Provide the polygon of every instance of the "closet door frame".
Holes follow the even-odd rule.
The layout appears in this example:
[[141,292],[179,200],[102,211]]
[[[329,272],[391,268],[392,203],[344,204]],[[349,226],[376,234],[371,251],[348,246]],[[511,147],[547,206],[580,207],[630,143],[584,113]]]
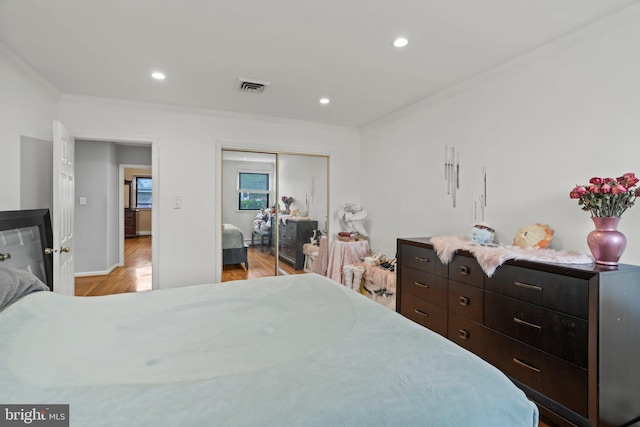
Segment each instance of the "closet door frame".
[[[326,186],[327,190],[326,205],[326,220],[324,226],[324,231],[328,234],[330,227],[330,155],[321,153],[312,153],[300,151],[274,150],[270,150],[223,142],[216,142],[216,174],[217,184],[215,187],[215,222],[216,238],[214,239],[216,252],[215,282],[221,282],[222,278],[223,263],[222,256],[222,227],[223,197],[223,152],[228,151],[254,153],[275,155],[276,159],[275,164],[275,190],[274,202],[279,208],[280,192],[280,156],[284,155],[291,156],[300,156],[317,157],[326,159]],[[276,225],[274,236],[275,240],[273,244],[275,249],[274,276],[278,276],[280,259],[279,254],[279,244],[280,234]],[[276,224],[279,224],[280,218],[280,213],[278,208],[276,210]],[[320,220],[318,220],[318,228],[322,225]]]

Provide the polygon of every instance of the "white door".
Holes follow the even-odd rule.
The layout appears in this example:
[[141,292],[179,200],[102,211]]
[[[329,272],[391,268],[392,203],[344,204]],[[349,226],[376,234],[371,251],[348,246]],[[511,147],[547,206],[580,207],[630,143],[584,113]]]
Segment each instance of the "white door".
[[71,296],[75,295],[74,278],[73,245],[74,206],[74,140],[60,122],[54,120],[53,127],[53,212],[52,222],[53,234],[53,287],[55,292]]

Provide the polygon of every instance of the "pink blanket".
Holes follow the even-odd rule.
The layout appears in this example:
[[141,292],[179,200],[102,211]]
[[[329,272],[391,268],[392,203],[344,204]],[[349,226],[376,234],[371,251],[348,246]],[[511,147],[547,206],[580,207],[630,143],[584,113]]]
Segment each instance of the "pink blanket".
[[594,262],[591,257],[583,253],[568,251],[558,251],[549,249],[522,248],[514,246],[485,246],[477,244],[469,240],[454,236],[438,236],[430,238],[440,260],[446,265],[451,260],[456,250],[465,250],[472,253],[487,276],[491,277],[497,268],[509,259],[518,260],[571,264],[589,264]]

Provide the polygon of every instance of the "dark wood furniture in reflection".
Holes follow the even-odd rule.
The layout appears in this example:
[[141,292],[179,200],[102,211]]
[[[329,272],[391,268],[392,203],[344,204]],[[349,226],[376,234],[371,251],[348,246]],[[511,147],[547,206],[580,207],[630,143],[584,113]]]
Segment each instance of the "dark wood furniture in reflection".
[[279,223],[279,258],[292,264],[295,270],[302,270],[304,267],[305,256],[303,250],[304,244],[309,243],[315,229],[317,230],[318,222],[313,220],[294,220],[288,219],[285,224]]
[[637,396],[640,373],[640,267],[628,265],[606,267],[593,264],[552,264],[524,261],[507,261],[489,278],[484,274],[475,258],[467,251],[458,251],[450,263],[445,265],[440,262],[428,237],[397,240],[398,271],[397,312],[440,334],[481,357],[501,370],[537,404],[543,416],[558,425],[593,426],[609,426],[634,425],[632,420],[640,416],[640,400]]
[[131,180],[125,180],[124,183],[125,202],[124,215],[124,238],[130,238],[137,237],[137,215],[138,209],[134,209],[132,202]]

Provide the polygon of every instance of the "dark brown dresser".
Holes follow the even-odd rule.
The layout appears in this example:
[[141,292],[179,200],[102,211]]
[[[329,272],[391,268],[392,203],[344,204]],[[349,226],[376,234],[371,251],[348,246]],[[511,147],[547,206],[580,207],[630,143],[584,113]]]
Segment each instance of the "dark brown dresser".
[[406,317],[440,334],[481,357],[501,370],[537,404],[542,415],[554,423],[567,426],[640,426],[640,422],[627,424],[640,416],[640,266],[624,265],[612,268],[589,265],[550,264],[525,261],[508,261],[496,270],[491,278],[486,276],[473,256],[468,251],[458,251],[447,265],[440,262],[428,238],[408,238],[397,240],[398,278],[397,311]]
[[124,237],[129,238],[138,237],[137,230],[137,209],[124,208]]
[[284,260],[292,264],[295,270],[302,270],[304,267],[304,257],[303,248],[305,243],[309,243],[315,229],[317,229],[318,221],[310,220],[287,220],[286,224],[279,223],[279,257]]

